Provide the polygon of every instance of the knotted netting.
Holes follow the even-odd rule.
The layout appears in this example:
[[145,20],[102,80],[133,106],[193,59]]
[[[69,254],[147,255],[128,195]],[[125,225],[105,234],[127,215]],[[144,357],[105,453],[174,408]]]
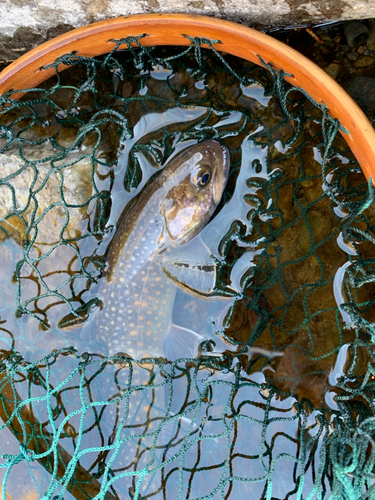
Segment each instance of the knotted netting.
[[[190,38],[189,48],[144,48],[140,36],[110,42],[108,55],[91,59],[68,53],[55,62],[56,75],[36,89],[24,89],[21,100],[11,98],[20,88],[1,96],[0,161],[1,348],[0,411],[2,498],[230,499],[367,499],[374,498],[374,298],[374,192],[339,131],[341,125],[303,91],[285,83],[283,73],[217,52],[218,41]],[[179,147],[213,137],[230,150],[231,168],[227,187],[212,222],[204,230],[217,271],[213,299],[214,309],[220,311],[213,322],[204,300],[179,292],[174,300],[180,325],[200,332],[205,339],[193,357],[147,357],[137,361],[125,353],[110,357],[79,348],[79,330],[65,331],[77,318],[85,323],[96,304],[95,290],[106,264],[106,251],[124,207]],[[70,67],[60,74],[60,64]]]

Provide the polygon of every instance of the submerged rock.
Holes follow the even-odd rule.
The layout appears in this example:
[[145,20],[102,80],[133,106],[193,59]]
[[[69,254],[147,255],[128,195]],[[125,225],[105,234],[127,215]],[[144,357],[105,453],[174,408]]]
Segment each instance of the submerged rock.
[[371,112],[375,110],[375,78],[363,76],[359,76],[352,79],[347,86],[346,90],[350,95],[353,99],[357,100],[360,104],[366,106],[366,110]]
[[330,64],[324,68],[325,72],[335,80],[336,80],[338,76],[341,69],[341,64],[336,63],[332,63]]
[[362,68],[370,66],[373,64],[375,60],[374,57],[372,57],[368,55],[360,55],[356,60],[354,63],[354,67],[357,68]]
[[[13,154],[9,155],[0,154],[0,225],[3,229],[0,233],[0,241],[7,237],[6,233],[21,245],[25,238],[25,233],[29,227],[36,224],[38,228],[38,241],[51,242],[59,239],[62,226],[68,221],[68,227],[80,228],[79,222],[86,216],[87,207],[80,207],[86,203],[92,192],[91,174],[92,166],[90,158],[82,158],[77,153],[75,165],[52,168],[50,162],[27,164],[17,155]],[[70,156],[69,163],[75,161]]]
[[348,47],[354,47],[359,45],[366,41],[369,35],[369,30],[365,25],[358,21],[352,21],[346,25],[344,31]]

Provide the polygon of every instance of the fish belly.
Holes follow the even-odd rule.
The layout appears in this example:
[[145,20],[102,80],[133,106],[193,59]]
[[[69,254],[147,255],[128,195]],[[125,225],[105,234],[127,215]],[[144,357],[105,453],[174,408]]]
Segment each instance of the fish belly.
[[170,326],[172,319],[172,314],[176,291],[175,285],[166,277],[159,264],[153,260],[147,260],[137,271],[123,273],[118,271],[109,284],[105,279],[98,296],[103,301],[103,309],[96,312],[92,322],[88,326],[91,332],[83,332],[83,340],[88,339],[103,355],[112,356],[118,353],[125,353],[137,359],[147,356],[164,356],[164,337]]

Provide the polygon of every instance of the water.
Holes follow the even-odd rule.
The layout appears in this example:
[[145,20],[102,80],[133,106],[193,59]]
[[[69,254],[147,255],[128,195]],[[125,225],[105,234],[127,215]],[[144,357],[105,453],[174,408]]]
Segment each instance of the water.
[[[197,498],[211,494],[216,498],[261,498],[267,488],[274,498],[284,499],[294,488],[296,476],[306,497],[312,490],[321,459],[320,444],[332,431],[318,422],[322,411],[335,412],[338,408],[335,398],[337,380],[348,375],[348,363],[356,370],[350,348],[356,337],[349,314],[341,305],[348,300],[347,271],[357,254],[346,237],[345,210],[337,196],[335,183],[342,175],[356,186],[362,186],[362,177],[343,154],[332,157],[326,182],[322,182],[319,127],[311,120],[304,123],[303,134],[292,142],[297,123],[280,115],[276,100],[268,96],[261,85],[238,85],[223,70],[194,80],[190,72],[159,67],[140,73],[143,81],[138,92],[133,74],[121,80],[117,72],[106,84],[108,97],[101,86],[97,95],[117,114],[115,122],[101,124],[85,114],[95,104],[89,91],[72,104],[73,93],[67,89],[55,95],[64,121],[56,121],[49,106],[39,106],[44,119],[27,130],[28,122],[21,122],[22,153],[26,159],[37,164],[37,172],[30,166],[1,186],[2,218],[18,212],[1,223],[10,238],[1,237],[1,347],[5,358],[13,348],[28,362],[36,362],[56,349],[75,348],[77,352],[58,357],[47,370],[43,362],[39,375],[20,374],[15,387],[21,400],[36,396],[30,420],[43,423],[47,436],[59,435],[60,446],[71,456],[79,452],[83,473],[97,474],[99,484],[111,484],[121,499],[138,493],[147,498]],[[59,322],[74,310],[97,298],[106,252],[122,212],[169,159],[207,135],[221,141],[231,152],[231,169],[227,187],[213,218],[184,249],[184,258],[207,251],[206,264],[216,265],[215,295],[208,301],[198,289],[191,295],[173,283],[172,331],[168,335],[164,355],[134,363],[126,357],[102,362],[105,351],[93,350],[81,334],[90,318],[70,331],[59,328]],[[51,478],[38,463],[22,461],[11,469],[7,490],[13,499],[43,496]],[[22,165],[19,159],[19,141],[5,151],[7,158],[14,155],[7,174],[18,173]],[[6,428],[0,434],[7,454],[19,454],[18,442]],[[306,429],[310,445],[303,465],[298,461],[300,428]],[[82,122],[88,127],[82,141],[75,139]],[[372,246],[359,244],[363,258],[371,254]],[[19,305],[34,314],[14,315]],[[316,407],[301,408],[304,397]],[[308,458],[314,457],[315,463],[304,470]],[[191,362],[170,363],[181,358],[191,358]],[[18,114],[4,120],[9,127]],[[16,192],[16,202],[10,197],[11,185]],[[270,459],[275,459],[273,471],[269,472]],[[359,299],[368,300],[368,288]],[[50,386],[54,396],[46,395],[46,387]],[[50,400],[53,419],[46,409]],[[30,493],[19,485],[30,484]],[[373,207],[368,207],[367,217],[371,218]],[[61,146],[70,149],[61,156]],[[27,186],[34,190],[29,200]],[[65,491],[64,498],[75,497]]]

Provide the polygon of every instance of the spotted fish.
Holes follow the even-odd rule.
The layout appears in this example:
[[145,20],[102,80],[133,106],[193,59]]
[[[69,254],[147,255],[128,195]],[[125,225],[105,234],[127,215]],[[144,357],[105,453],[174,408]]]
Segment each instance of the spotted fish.
[[101,353],[111,356],[119,352],[128,354],[138,359],[147,355],[155,356],[164,355],[164,336],[170,327],[176,286],[163,270],[163,265],[170,261],[178,248],[195,237],[209,221],[219,202],[226,184],[229,168],[229,152],[215,140],[208,140],[187,148],[170,160],[160,173],[150,179],[142,191],[125,211],[107,253],[107,269],[101,280],[98,294],[104,307],[96,312],[81,333],[81,339],[92,352],[94,342],[96,353],[99,343]]

